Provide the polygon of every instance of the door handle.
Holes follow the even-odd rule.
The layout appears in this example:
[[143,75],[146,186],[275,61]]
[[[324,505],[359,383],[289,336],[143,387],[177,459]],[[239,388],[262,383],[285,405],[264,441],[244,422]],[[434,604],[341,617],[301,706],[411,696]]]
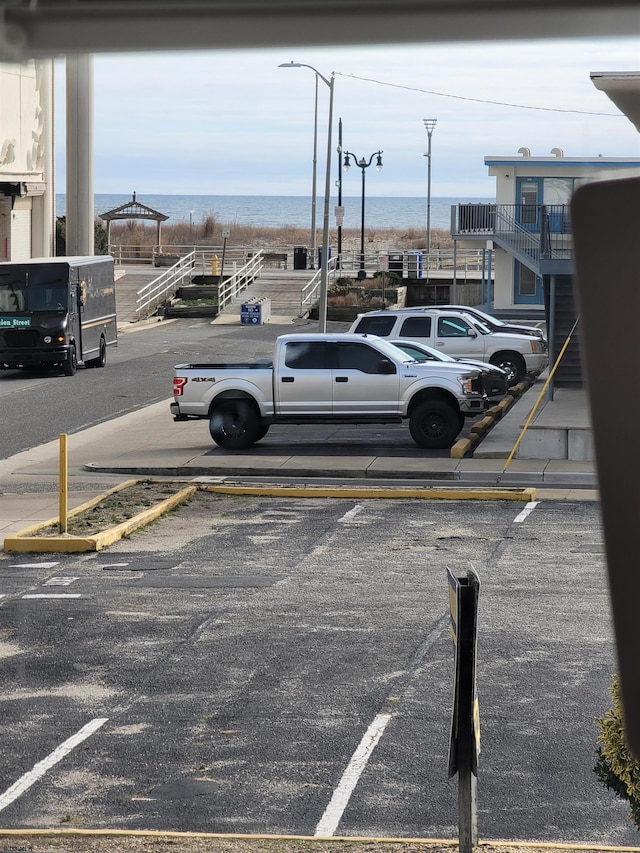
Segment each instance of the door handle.
[[285,376],[280,380],[284,383],[293,383],[294,381],[294,377],[292,376]]
[[344,376],[337,376],[335,379],[336,382],[340,382],[344,383],[348,382],[348,377]]

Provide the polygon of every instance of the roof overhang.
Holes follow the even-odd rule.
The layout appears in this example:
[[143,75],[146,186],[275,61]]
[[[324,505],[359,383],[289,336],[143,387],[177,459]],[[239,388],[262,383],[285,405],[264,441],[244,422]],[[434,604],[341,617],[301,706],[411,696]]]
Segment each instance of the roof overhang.
[[0,60],[10,61],[67,54],[118,51],[197,49],[220,49],[314,45],[380,44],[515,39],[626,36],[640,33],[640,11],[636,0],[523,0],[398,0],[392,4],[385,0],[172,0],[13,0],[0,8]]
[[640,132],[640,72],[591,72],[590,77],[596,88],[604,92],[621,112],[625,114]]

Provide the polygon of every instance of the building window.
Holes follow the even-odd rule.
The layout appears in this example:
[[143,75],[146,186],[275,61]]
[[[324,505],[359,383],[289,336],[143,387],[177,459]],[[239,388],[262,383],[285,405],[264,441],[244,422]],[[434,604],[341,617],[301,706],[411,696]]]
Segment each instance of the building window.
[[518,292],[520,297],[532,297],[536,295],[537,289],[537,278],[533,271],[523,265],[520,265],[519,272]]

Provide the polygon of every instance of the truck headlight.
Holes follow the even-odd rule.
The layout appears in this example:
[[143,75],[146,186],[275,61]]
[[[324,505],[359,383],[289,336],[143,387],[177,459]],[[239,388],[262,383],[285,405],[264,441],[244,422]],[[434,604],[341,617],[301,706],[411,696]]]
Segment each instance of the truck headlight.
[[465,394],[473,395],[478,393],[478,389],[479,377],[473,374],[464,374],[457,377],[463,392]]
[[544,353],[545,351],[544,343],[540,339],[536,339],[531,341],[531,349],[532,353]]

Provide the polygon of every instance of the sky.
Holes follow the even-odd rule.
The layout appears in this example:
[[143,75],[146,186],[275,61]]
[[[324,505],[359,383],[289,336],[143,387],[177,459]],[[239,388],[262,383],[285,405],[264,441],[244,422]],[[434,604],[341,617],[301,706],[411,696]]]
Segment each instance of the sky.
[[[431,197],[493,197],[496,179],[488,177],[484,155],[516,155],[523,145],[534,155],[547,156],[557,146],[568,156],[640,157],[640,135],[603,92],[596,89],[590,79],[590,72],[640,71],[640,38],[620,38],[329,48],[257,49],[95,55],[94,60],[94,189],[96,193],[206,195],[310,195],[312,184],[316,74],[309,68],[278,68],[291,61],[310,65],[327,79],[334,73],[331,185],[338,179],[338,118],[342,119],[343,148],[362,158],[382,150],[383,169],[367,171],[366,195],[413,197],[425,195],[428,140],[423,119],[438,120],[432,135]],[[58,192],[65,187],[65,61],[56,60],[56,167]],[[329,86],[319,79],[316,172],[319,197],[324,194],[328,128]],[[353,168],[342,175],[344,196],[360,194],[362,173]]]

